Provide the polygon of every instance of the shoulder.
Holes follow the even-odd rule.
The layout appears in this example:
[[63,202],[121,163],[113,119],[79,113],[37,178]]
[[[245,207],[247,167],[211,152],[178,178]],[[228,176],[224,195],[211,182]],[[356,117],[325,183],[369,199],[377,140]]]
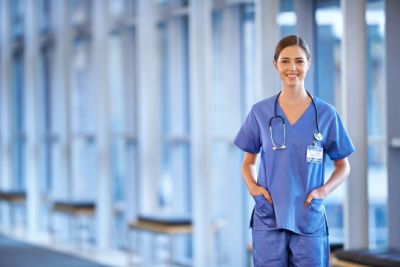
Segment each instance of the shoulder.
[[337,112],[335,107],[331,104],[318,97],[315,97],[314,95],[314,101],[318,111],[322,113],[324,113],[330,117],[335,117]]
[[268,98],[262,100],[258,102],[253,105],[252,110],[255,114],[261,114],[267,112],[265,111],[269,111],[274,108],[275,98],[276,100],[276,95],[275,95]]

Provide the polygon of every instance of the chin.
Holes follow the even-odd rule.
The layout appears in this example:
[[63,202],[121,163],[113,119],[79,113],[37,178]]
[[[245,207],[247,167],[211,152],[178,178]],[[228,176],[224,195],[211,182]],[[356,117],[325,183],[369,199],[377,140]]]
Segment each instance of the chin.
[[296,80],[294,81],[287,81],[285,82],[286,86],[295,86],[300,84],[300,81]]

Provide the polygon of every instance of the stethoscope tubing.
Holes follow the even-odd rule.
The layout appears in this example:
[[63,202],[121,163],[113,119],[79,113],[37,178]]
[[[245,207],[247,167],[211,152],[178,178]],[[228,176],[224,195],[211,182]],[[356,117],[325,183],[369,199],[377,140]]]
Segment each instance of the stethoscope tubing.
[[[278,115],[277,114],[277,109],[278,101],[279,97],[282,92],[283,91],[280,91],[277,96],[275,100],[274,109],[274,116],[270,118],[269,123],[270,132],[271,136],[271,140],[274,148],[274,150],[281,149],[277,147],[276,146],[272,137],[272,121],[276,119],[279,119],[282,123],[285,130],[285,121],[285,120],[282,116]],[[316,105],[314,99],[314,98],[306,89],[306,92],[310,98],[311,98],[314,109],[315,115],[315,121],[316,131],[314,134],[314,139],[317,141],[321,141],[323,138],[319,130],[318,119],[318,113]],[[285,143],[286,135],[284,137],[284,142],[281,148],[286,148]],[[285,131],[284,129],[284,136],[285,135]]]
[[[283,91],[280,91],[277,96],[275,100],[274,109],[274,115],[269,121],[269,125],[271,128],[272,122],[275,119],[280,119],[284,125],[285,123],[285,121],[283,117],[279,115],[277,115],[277,106],[279,97],[282,92]],[[306,92],[310,98],[311,98],[314,109],[315,115],[315,123],[317,131],[317,133],[320,133],[319,129],[318,120],[318,114],[316,105],[314,101],[314,97],[307,91]]]

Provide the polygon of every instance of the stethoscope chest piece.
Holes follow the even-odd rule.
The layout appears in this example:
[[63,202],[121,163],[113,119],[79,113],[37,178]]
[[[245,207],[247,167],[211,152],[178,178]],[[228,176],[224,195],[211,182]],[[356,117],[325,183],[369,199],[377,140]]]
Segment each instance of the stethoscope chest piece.
[[[270,119],[269,124],[270,135],[272,146],[273,151],[286,149],[285,140],[286,142],[286,133],[285,122],[284,118],[278,115],[277,116],[277,111],[278,99],[281,93],[280,91],[277,96],[276,96],[274,108],[274,116]],[[277,120],[276,119],[281,121],[281,122],[283,126],[283,141],[281,145],[277,146],[274,141],[272,130],[272,124],[273,120]],[[310,98],[311,98],[315,113],[315,122],[316,130],[313,135],[314,139],[314,140],[313,144],[316,145],[318,141],[319,142],[323,140],[323,137],[319,130],[318,123],[318,113],[317,108],[312,95],[307,91],[306,91]]]

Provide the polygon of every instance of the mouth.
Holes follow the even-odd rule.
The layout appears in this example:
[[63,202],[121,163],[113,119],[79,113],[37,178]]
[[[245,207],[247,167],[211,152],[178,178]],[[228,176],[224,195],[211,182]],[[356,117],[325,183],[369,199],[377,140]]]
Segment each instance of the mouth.
[[293,73],[289,73],[291,74],[286,74],[285,76],[290,79],[294,79],[293,80],[297,78],[299,75],[300,74]]

